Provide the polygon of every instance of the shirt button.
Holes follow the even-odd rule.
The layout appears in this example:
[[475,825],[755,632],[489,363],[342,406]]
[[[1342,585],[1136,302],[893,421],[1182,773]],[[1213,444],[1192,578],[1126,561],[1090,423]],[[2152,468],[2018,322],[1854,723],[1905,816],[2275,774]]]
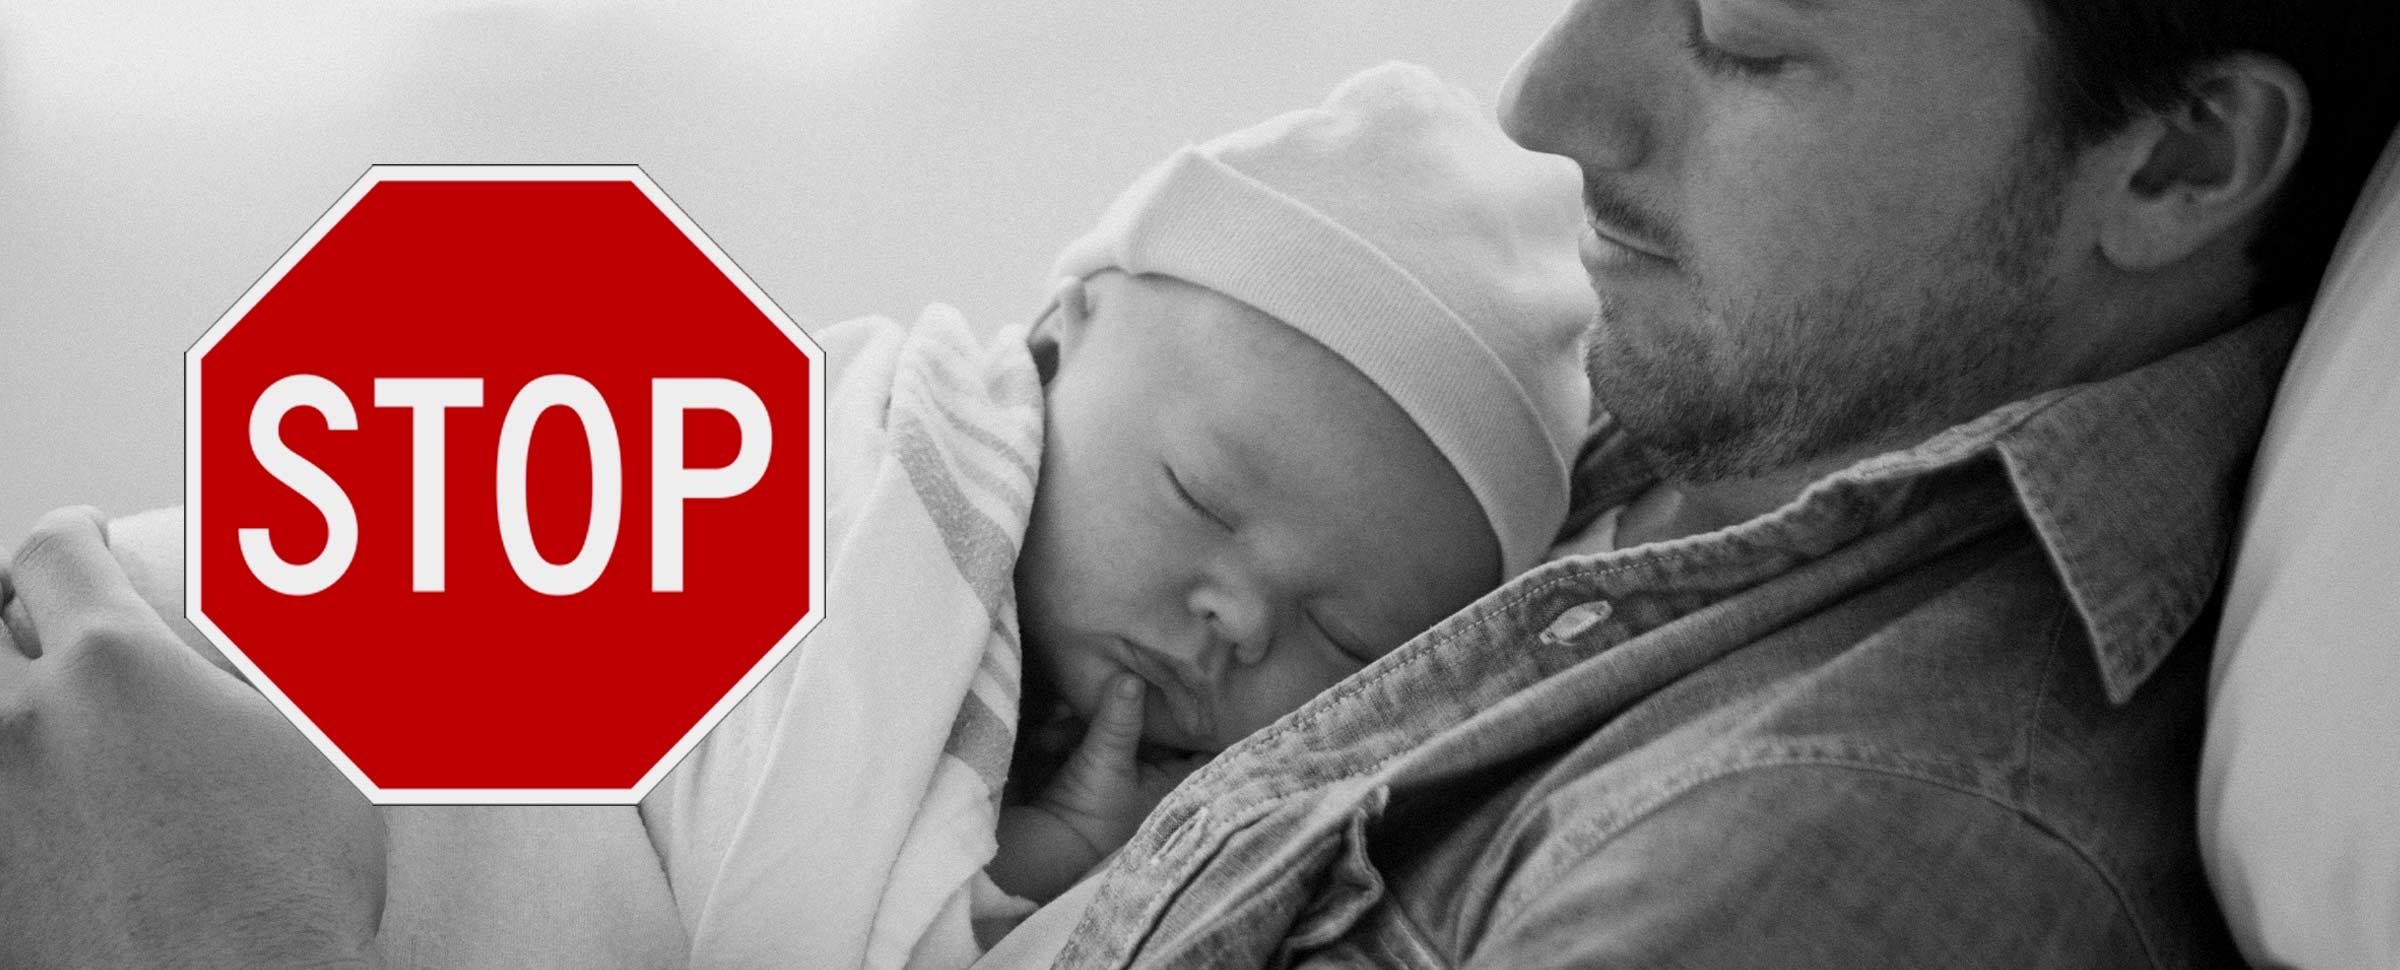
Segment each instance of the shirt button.
[[1553,645],[1563,643],[1587,632],[1613,614],[1613,606],[1609,601],[1597,600],[1574,606],[1561,613],[1539,636],[1540,642]]

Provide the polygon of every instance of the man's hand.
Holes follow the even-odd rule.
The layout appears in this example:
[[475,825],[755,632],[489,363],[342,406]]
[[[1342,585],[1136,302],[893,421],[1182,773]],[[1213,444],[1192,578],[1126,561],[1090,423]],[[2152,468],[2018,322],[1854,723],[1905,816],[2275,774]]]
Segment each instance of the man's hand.
[[106,546],[99,517],[90,509],[67,509],[43,518],[0,581],[7,623],[0,647],[0,967],[372,967],[384,882],[383,827],[371,806],[263,697],[187,649],[137,595]]

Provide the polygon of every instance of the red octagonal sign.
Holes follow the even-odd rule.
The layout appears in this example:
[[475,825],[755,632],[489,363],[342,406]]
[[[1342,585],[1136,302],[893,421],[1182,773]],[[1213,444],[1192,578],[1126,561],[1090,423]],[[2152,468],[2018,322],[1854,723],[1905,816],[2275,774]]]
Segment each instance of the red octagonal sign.
[[809,630],[822,606],[822,392],[817,348],[636,168],[629,166],[375,166],[186,355],[188,615],[266,695],[377,803],[622,803],[637,800]]

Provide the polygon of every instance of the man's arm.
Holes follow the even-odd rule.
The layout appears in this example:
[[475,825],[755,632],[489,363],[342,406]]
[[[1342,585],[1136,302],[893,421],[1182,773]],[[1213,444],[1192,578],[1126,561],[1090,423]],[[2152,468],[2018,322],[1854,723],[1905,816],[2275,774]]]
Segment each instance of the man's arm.
[[1549,873],[1521,870],[1496,903],[1485,935],[1471,944],[1466,965],[1475,968],[1666,966],[1700,968],[1992,967],[2019,970],[2156,966],[2115,890],[2078,851],[2005,805],[1926,781],[1864,769],[1804,765],[1752,769],[1700,785]]
[[8,635],[0,646],[0,966],[372,967],[384,881],[383,826],[370,805],[263,697],[186,648],[135,591],[105,544],[98,515],[87,508],[45,516],[17,554],[8,574]]

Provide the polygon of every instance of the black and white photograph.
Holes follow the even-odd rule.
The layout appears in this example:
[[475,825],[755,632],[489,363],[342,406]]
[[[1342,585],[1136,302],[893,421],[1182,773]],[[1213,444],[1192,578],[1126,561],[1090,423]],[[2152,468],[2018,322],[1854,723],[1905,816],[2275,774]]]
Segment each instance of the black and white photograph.
[[1035,968],[2206,968],[2400,970],[2400,205],[2400,11],[2385,0],[1560,0],[1507,4],[877,0],[197,0],[10,0],[0,22],[0,970],[156,968],[1031,970]]

